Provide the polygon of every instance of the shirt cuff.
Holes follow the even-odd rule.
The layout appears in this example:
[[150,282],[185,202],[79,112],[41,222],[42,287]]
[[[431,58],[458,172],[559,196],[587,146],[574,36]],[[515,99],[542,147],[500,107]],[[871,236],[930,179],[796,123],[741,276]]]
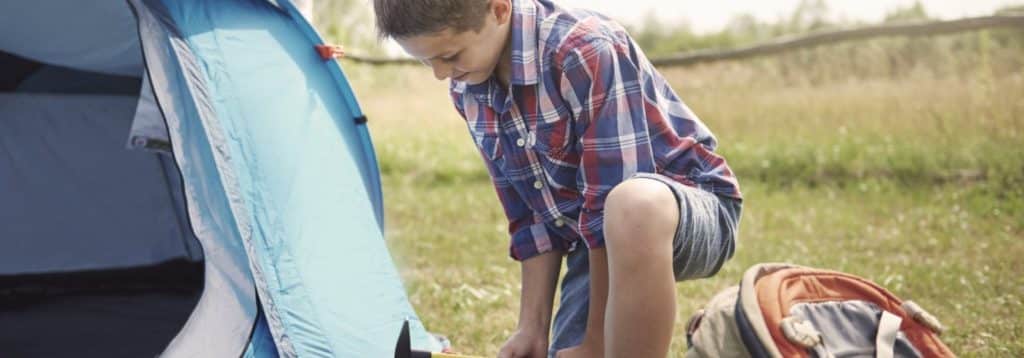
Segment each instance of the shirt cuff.
[[547,252],[554,251],[566,251],[566,242],[545,226],[545,223],[537,223],[522,228],[513,234],[511,238],[510,251],[510,257],[517,261],[522,261]]

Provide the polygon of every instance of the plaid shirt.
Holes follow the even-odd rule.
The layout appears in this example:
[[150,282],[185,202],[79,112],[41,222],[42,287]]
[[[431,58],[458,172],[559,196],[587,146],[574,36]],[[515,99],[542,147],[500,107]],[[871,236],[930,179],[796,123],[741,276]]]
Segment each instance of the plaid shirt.
[[684,184],[726,197],[741,198],[738,182],[723,158],[715,153],[716,138],[691,110],[682,102],[620,25],[595,12],[564,9],[546,0],[514,0],[511,35],[511,86],[503,88],[494,77],[477,85],[453,81],[450,88],[455,107],[466,120],[470,134],[480,150],[509,221],[510,255],[520,261],[551,250],[568,251],[581,237],[590,248],[603,247],[603,210],[605,197],[612,188],[637,172],[660,173]]

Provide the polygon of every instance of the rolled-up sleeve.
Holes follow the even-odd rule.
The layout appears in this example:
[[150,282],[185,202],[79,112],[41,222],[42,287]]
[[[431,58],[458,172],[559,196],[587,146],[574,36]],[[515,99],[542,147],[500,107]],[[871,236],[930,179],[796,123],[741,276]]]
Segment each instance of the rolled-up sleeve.
[[[533,212],[515,189],[513,185],[495,164],[484,152],[482,148],[478,148],[491,178],[499,200],[508,221],[508,232],[510,236],[509,254],[514,260],[522,261],[550,251],[566,251],[568,246],[564,239],[557,235],[555,231],[550,229],[541,217]],[[465,118],[465,113],[460,100],[456,96],[455,101],[457,111]]]
[[556,235],[539,216],[535,215],[512,185],[495,165],[492,161],[488,160],[485,155],[484,161],[490,174],[499,199],[509,223],[508,230],[511,238],[509,255],[514,259],[520,261],[551,251],[566,251],[567,247],[563,239]]

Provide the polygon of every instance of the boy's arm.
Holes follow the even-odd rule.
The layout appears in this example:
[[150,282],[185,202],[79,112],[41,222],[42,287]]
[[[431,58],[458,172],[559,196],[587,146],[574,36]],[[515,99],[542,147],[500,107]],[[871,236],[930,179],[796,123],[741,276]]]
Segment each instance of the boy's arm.
[[[478,148],[495,188],[499,200],[509,223],[508,230],[510,237],[509,253],[512,258],[521,262],[522,274],[520,309],[520,318],[517,331],[502,347],[499,357],[523,357],[546,356],[554,293],[561,262],[561,257],[568,248],[564,240],[553,231],[549,231],[542,219],[536,216],[503,173],[488,157],[487,152],[482,148]],[[460,96],[453,92],[453,101],[459,114],[465,119],[466,115]]]
[[547,356],[549,331],[553,306],[553,298],[561,262],[561,252],[550,251],[522,261],[522,289],[520,303],[520,316],[517,330],[504,344],[498,354],[498,358],[541,357]]
[[521,262],[522,270],[521,296],[520,303],[519,330],[528,330],[540,333],[546,338],[550,325],[553,306],[554,293],[561,263],[561,252],[551,251]]
[[487,166],[491,173],[499,199],[509,220],[510,246],[510,256],[521,262],[521,288],[519,321],[517,330],[506,342],[499,353],[499,358],[536,357],[547,357],[548,341],[555,288],[561,264],[561,257],[566,249],[563,240],[548,230],[543,222],[538,222],[521,197],[515,191],[494,165],[485,159]]

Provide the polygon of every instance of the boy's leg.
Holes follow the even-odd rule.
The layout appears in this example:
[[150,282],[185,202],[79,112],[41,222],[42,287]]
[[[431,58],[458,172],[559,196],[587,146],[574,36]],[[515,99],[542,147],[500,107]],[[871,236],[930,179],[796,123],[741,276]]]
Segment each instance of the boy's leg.
[[[640,174],[614,188],[605,202],[605,235],[608,263],[608,296],[605,321],[605,354],[610,357],[663,357],[667,355],[675,319],[675,281],[713,276],[733,253],[741,206],[739,201],[720,198],[702,190],[685,186],[669,178],[656,174]],[[598,265],[592,254],[591,265]]]
[[[659,214],[666,212],[678,214],[674,222],[674,232],[669,249],[654,255],[660,257],[658,266],[663,268],[665,251],[670,255],[671,276],[676,281],[713,276],[733,253],[742,205],[738,200],[723,199],[699,189],[687,187],[666,177],[655,174],[639,174],[635,177],[654,180],[629,180],[629,186],[616,187],[616,196],[605,202],[605,238],[608,249],[597,249],[588,254],[582,249],[570,254],[567,260],[568,271],[563,281],[562,302],[555,321],[555,336],[551,354],[560,349],[577,345],[585,339],[581,328],[587,325],[587,301],[590,297],[586,292],[590,279],[610,281],[596,269],[594,276],[588,277],[587,267],[599,264],[626,266],[625,278],[612,283],[607,295],[608,303],[604,310],[592,304],[590,314],[625,315],[625,319],[638,318],[632,322],[621,319],[616,323],[605,318],[605,343],[610,347],[605,356],[643,356],[649,353],[619,352],[613,345],[629,343],[631,338],[619,333],[639,333],[641,339],[653,338],[651,320],[626,312],[630,308],[645,313],[653,312],[649,295],[628,286],[632,283],[658,281],[663,285],[666,279],[640,273],[630,273],[627,258],[650,244],[644,238],[638,239],[654,220],[671,220]],[[649,348],[658,345],[657,352],[649,352],[652,356],[666,356],[671,339],[675,302],[674,283],[669,279],[672,289],[670,303],[661,305],[672,309],[673,314],[661,316],[668,319],[667,328],[662,328],[661,343],[633,342]],[[609,263],[605,251],[615,251],[617,246],[623,259]],[[674,209],[664,207],[664,189],[658,190],[659,186],[669,189]],[[574,356],[592,357],[575,349]],[[617,311],[613,304],[624,306],[624,310]],[[663,274],[667,269],[653,268]],[[636,255],[645,259],[650,257],[643,255]],[[600,327],[587,327],[592,331]],[[631,324],[639,328],[630,328]]]
[[[666,357],[671,341],[676,311],[672,245],[679,219],[679,207],[670,187],[656,181],[632,179],[619,184],[609,193],[605,203],[604,220],[604,234],[607,258],[607,275],[608,291],[604,330],[605,340],[605,355],[609,357]],[[600,279],[592,275],[594,280]]]

